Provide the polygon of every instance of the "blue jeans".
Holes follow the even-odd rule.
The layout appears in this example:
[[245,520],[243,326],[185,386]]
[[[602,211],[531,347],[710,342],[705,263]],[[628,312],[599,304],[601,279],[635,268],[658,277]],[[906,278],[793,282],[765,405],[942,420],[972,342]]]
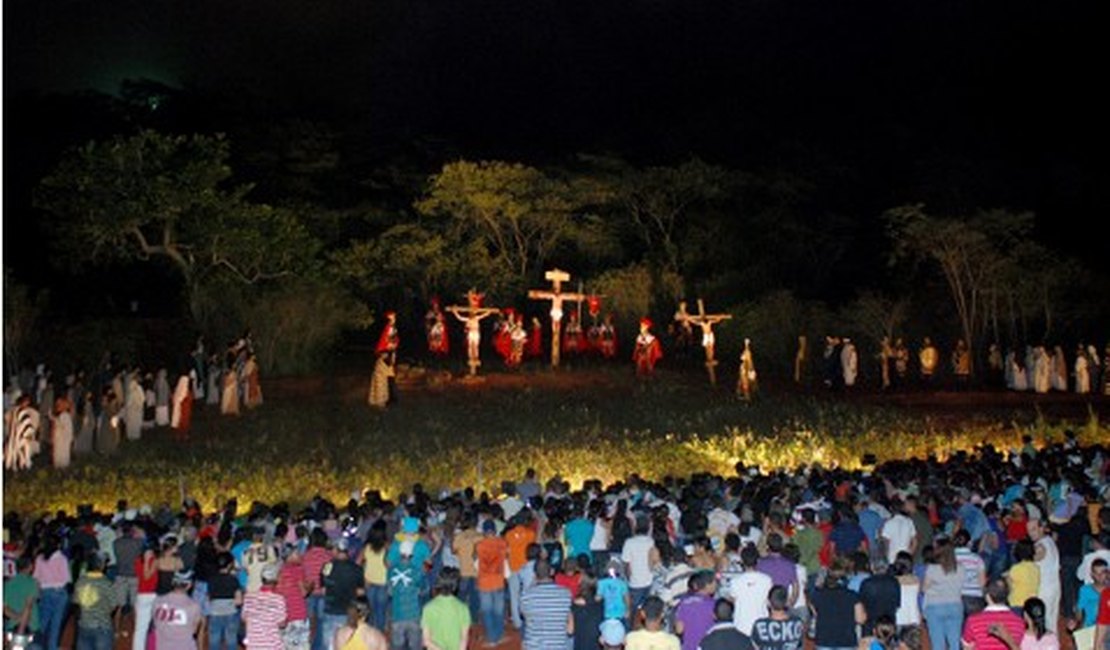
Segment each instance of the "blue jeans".
[[236,613],[222,616],[213,615],[209,617],[209,650],[220,650],[222,641],[225,645],[226,650],[238,650],[238,635],[240,623],[240,615]]
[[40,597],[40,627],[43,633],[47,650],[57,650],[61,632],[64,623],[69,602],[68,594],[64,588],[49,588],[42,590]]
[[113,628],[87,628],[77,627],[76,650],[112,650],[114,639]]
[[633,620],[635,620],[637,611],[647,597],[650,591],[650,586],[643,588],[630,588],[629,592],[631,603],[631,612],[629,612],[629,617]]
[[502,589],[494,591],[478,591],[479,607],[482,620],[485,630],[486,642],[492,644],[500,642],[504,633],[505,601],[505,591]]
[[472,621],[478,621],[478,608],[476,588],[476,578],[469,577],[460,578],[458,596],[469,609]]
[[325,613],[322,618],[321,631],[323,635],[323,647],[329,650],[336,650],[334,644],[335,635],[338,629],[346,623],[347,618],[346,614],[331,614]]
[[323,640],[324,638],[322,632],[323,619],[324,595],[310,595],[306,597],[306,607],[313,626],[310,640],[311,646],[311,650],[323,650],[327,645]]
[[959,650],[963,621],[963,606],[962,602],[927,605],[924,610],[931,648],[935,650],[944,650],[947,643],[947,650]]
[[375,628],[384,633],[387,620],[387,613],[389,602],[388,585],[378,585],[367,583],[367,596],[371,609],[371,623]]
[[507,580],[509,593],[510,619],[514,627],[519,630],[524,625],[520,611],[520,602],[523,589],[523,585],[520,572],[518,571],[511,573]]

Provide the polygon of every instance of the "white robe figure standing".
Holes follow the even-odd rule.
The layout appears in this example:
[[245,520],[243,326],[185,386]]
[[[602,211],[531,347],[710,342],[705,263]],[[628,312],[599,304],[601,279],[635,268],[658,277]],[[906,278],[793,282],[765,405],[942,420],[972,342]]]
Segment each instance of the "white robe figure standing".
[[1015,377],[1016,355],[1013,350],[1009,350],[1005,355],[1004,366],[1004,384],[1007,389],[1011,390],[1015,390]]
[[1012,389],[1016,391],[1025,391],[1029,390],[1029,367],[1020,365],[1016,354],[1012,353],[1012,357],[1010,361],[1010,371],[1012,374]]
[[856,348],[850,338],[844,338],[841,353],[841,360],[842,372],[845,386],[850,388],[855,384],[858,374],[858,354]]
[[207,387],[205,401],[206,405],[219,405],[221,398],[221,370],[218,364],[218,359],[211,358],[207,368]]
[[127,375],[127,388],[124,409],[124,419],[126,430],[126,435],[129,440],[139,440],[141,436],[141,431],[145,398],[145,392],[140,384],[138,371],[135,370]]
[[1052,364],[1047,352],[1043,346],[1037,346],[1034,351],[1034,362],[1032,367],[1034,391],[1041,394],[1047,393],[1051,387]]
[[1053,389],[1062,392],[1067,392],[1068,386],[1068,368],[1065,355],[1060,345],[1055,346],[1052,362],[1052,375],[1051,380]]
[[158,369],[156,377],[154,389],[155,395],[155,424],[158,426],[168,426],[170,423],[170,387],[168,381],[166,368]]
[[64,469],[70,465],[72,448],[74,443],[74,428],[73,419],[68,400],[59,400],[59,404],[53,417],[53,466],[57,469]]
[[1090,391],[1090,382],[1089,361],[1086,352],[1081,344],[1077,350],[1074,366],[1075,386],[1074,386],[1076,394],[1088,394]]

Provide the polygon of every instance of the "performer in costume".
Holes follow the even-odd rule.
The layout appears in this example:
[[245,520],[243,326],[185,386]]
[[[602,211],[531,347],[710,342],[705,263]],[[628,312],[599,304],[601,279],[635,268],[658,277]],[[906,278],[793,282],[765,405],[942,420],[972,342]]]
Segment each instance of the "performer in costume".
[[543,328],[541,321],[536,317],[532,317],[531,322],[531,332],[528,338],[526,346],[526,353],[529,358],[540,358],[543,354],[542,340]]
[[73,408],[71,402],[64,394],[55,399],[53,414],[54,425],[52,429],[53,433],[53,466],[58,469],[63,469],[69,466],[74,439]]
[[396,399],[395,374],[396,351],[399,345],[399,337],[396,326],[396,313],[390,310],[386,314],[386,322],[375,349],[376,359],[368,397],[369,405],[379,408],[384,408]]
[[245,388],[244,401],[244,406],[249,409],[259,406],[263,403],[263,397],[260,382],[260,370],[256,354],[250,353],[243,367]]
[[512,354],[512,329],[516,311],[511,308],[505,308],[502,314],[495,323],[493,343],[495,350],[502,358],[507,365],[512,365],[510,361]]
[[611,359],[615,357],[617,352],[617,337],[611,314],[607,314],[599,327],[599,350],[603,358],[607,359]]
[[[193,403],[192,380],[190,374],[182,374],[178,379],[173,396],[171,423],[175,439],[182,441],[187,440],[191,426],[191,415]],[[236,415],[238,406],[236,402]]]
[[745,338],[744,347],[740,359],[740,368],[737,389],[738,394],[745,400],[750,400],[756,388],[757,375],[754,364],[754,360],[750,344],[750,339]]
[[446,357],[449,352],[449,339],[445,319],[437,298],[433,298],[431,308],[426,316],[427,342],[429,352],[438,357]]
[[527,332],[524,326],[523,314],[509,315],[512,319],[510,322],[511,352],[508,365],[512,367],[518,367],[522,361],[528,337]]
[[640,320],[640,332],[636,340],[633,358],[636,364],[637,375],[648,376],[653,374],[655,365],[662,356],[661,344],[651,331],[652,321],[645,317]]
[[578,317],[576,312],[572,311],[569,314],[568,321],[562,333],[562,340],[561,344],[563,351],[568,357],[576,355],[585,350],[585,337]]
[[16,400],[16,405],[4,415],[7,419],[5,447],[4,452],[4,464],[7,469],[29,469],[32,465],[32,458],[39,450],[39,443],[37,439],[41,416],[37,409],[33,408],[30,395],[22,395]]

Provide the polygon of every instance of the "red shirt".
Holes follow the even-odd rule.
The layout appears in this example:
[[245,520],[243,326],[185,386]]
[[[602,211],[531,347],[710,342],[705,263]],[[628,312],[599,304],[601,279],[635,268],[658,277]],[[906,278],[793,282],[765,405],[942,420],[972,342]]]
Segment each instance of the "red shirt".
[[323,591],[320,582],[321,571],[324,565],[333,559],[332,553],[325,548],[321,547],[311,547],[305,554],[302,562],[305,578],[312,583],[311,595],[322,595]]
[[138,579],[138,585],[137,592],[143,594],[151,594],[156,593],[158,578],[158,573],[155,567],[149,578],[144,578],[143,573],[143,565],[145,554],[141,554],[136,560],[134,566],[136,575]]
[[1099,625],[1110,625],[1110,589],[1103,589],[1100,594],[1098,612],[1096,622]]
[[1024,620],[1007,606],[990,606],[981,612],[974,614],[968,618],[964,625],[962,639],[969,644],[974,644],[975,650],[1007,650],[1007,646],[1000,640],[989,633],[989,628],[994,624],[999,624],[1006,628],[1013,639],[1020,640],[1025,634]]
[[554,583],[563,587],[570,591],[572,598],[576,597],[578,593],[581,580],[581,573],[576,573],[571,575],[560,573],[555,576]]
[[305,580],[302,562],[294,563],[286,562],[281,569],[275,591],[284,597],[286,606],[287,621],[307,620],[307,607],[302,587]]

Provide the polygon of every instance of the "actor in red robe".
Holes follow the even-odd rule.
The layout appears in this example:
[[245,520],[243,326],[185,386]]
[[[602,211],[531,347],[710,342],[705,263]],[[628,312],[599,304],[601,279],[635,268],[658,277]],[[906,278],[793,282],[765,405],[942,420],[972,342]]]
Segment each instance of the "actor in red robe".
[[640,333],[637,338],[633,356],[636,366],[637,374],[643,376],[651,375],[658,360],[663,356],[660,342],[650,331],[653,322],[646,317],[640,320]]

